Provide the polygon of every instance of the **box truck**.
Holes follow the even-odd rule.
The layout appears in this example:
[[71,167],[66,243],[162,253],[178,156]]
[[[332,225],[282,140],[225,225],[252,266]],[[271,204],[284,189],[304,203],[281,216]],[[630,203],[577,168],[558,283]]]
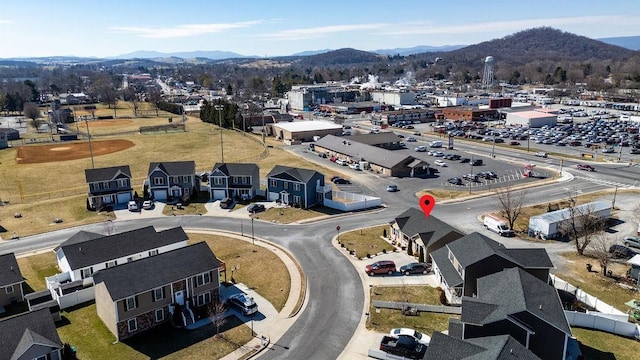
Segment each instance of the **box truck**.
[[508,226],[505,220],[499,218],[489,214],[484,217],[484,227],[489,230],[497,233],[503,236],[513,236],[514,234],[512,230]]

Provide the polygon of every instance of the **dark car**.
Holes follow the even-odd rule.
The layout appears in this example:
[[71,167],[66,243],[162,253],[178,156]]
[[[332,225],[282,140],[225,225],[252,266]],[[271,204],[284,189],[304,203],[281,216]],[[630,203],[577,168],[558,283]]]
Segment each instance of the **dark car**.
[[377,274],[385,274],[392,275],[396,270],[396,266],[394,262],[389,260],[382,260],[373,263],[365,267],[365,271],[368,275],[373,276]]
[[477,174],[465,174],[464,176],[463,174],[463,179],[470,181],[476,182],[479,181],[479,178]]
[[483,160],[481,159],[475,159],[471,162],[471,166],[481,166],[483,164]]
[[253,298],[245,294],[239,293],[241,294],[236,294],[232,295],[228,298],[228,302],[231,307],[235,308],[239,311],[245,316],[247,316],[256,313],[258,310],[258,306],[255,302]]
[[220,201],[220,208],[225,209],[231,209],[233,206],[233,199],[231,198],[225,198],[221,200]]
[[395,192],[399,191],[398,186],[396,185],[388,185],[386,189],[387,192]]
[[447,180],[448,183],[455,185],[462,185],[462,179],[457,177],[452,177]]
[[468,158],[461,158],[459,162],[462,163],[468,163],[472,160]]
[[351,184],[351,181],[348,180],[343,178],[337,178],[332,181],[335,184],[343,184],[341,185],[347,184]]
[[430,265],[425,263],[410,263],[401,267],[400,266],[400,271],[403,275],[418,274],[427,274],[431,269]]
[[256,213],[260,212],[265,211],[265,207],[263,204],[259,204],[255,203],[257,204],[252,204],[248,206],[247,207],[247,211],[251,213]]
[[595,168],[593,166],[586,164],[577,164],[577,169],[587,171],[595,171]]
[[613,258],[619,259],[623,259],[627,260],[638,254],[637,252],[633,250],[628,247],[621,245],[612,245],[609,249],[609,253],[611,254]]

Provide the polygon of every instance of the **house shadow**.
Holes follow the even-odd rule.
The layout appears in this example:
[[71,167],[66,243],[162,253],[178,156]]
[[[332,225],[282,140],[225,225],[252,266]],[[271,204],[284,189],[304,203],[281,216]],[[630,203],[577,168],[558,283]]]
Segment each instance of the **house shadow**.
[[617,360],[614,354],[610,352],[605,352],[598,349],[587,346],[580,342],[579,345],[582,355],[582,359],[597,360]]
[[[170,323],[165,323],[157,327],[128,339],[123,340],[122,342],[136,351],[151,359],[156,359],[161,358],[211,338],[217,335],[216,326],[210,323],[199,328],[191,330],[181,329],[173,327]],[[233,315],[226,318],[226,322],[220,328],[220,333],[224,332],[244,324],[242,320]],[[238,349],[245,344],[232,344]],[[223,341],[232,342],[231,340],[224,338]]]

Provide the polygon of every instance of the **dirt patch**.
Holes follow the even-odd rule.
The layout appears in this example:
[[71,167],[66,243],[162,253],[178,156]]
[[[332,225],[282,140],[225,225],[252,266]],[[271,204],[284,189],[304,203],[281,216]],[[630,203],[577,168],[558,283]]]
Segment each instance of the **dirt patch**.
[[[18,149],[16,159],[17,164],[27,164],[42,163],[81,159],[91,157],[88,142],[80,142],[78,143],[68,143],[63,146],[58,145],[60,144],[35,146],[23,146]],[[91,143],[93,156],[98,156],[112,153],[133,147],[135,144],[128,140],[117,139],[117,140],[94,141]]]
[[[127,120],[119,119],[117,120],[95,120],[89,121],[89,129],[96,127],[106,127],[117,126],[128,125],[133,123],[133,120]],[[79,127],[86,131],[86,123],[80,121],[79,126]]]

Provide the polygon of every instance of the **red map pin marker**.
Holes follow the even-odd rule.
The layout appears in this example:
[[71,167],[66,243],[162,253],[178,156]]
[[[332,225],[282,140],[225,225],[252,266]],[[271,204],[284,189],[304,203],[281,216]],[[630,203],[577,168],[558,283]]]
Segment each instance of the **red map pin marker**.
[[435,200],[432,195],[423,195],[420,199],[420,206],[426,218],[428,218],[435,205]]

